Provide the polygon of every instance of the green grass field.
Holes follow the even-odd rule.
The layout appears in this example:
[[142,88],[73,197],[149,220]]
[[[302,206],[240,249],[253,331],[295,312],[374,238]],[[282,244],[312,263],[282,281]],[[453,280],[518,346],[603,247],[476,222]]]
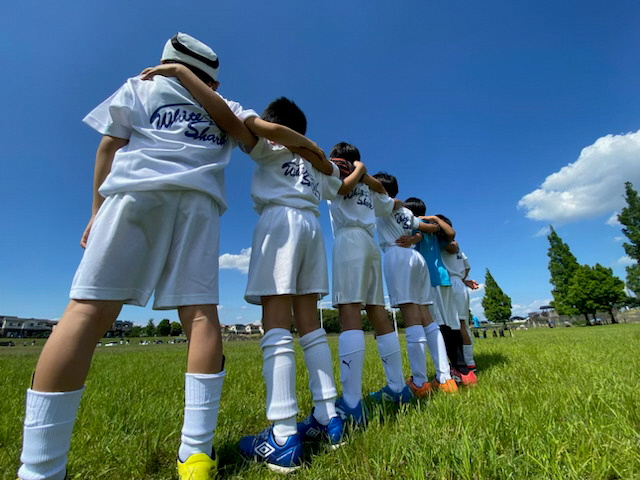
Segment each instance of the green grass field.
[[[454,396],[439,395],[399,408],[390,407],[374,410],[368,430],[353,432],[345,446],[333,452],[320,446],[309,449],[305,466],[290,478],[328,479],[640,479],[640,324],[518,331],[513,338],[476,339],[479,385]],[[173,479],[181,423],[186,345],[131,346],[99,347],[92,367],[73,436],[69,465],[69,479]],[[220,478],[240,479],[282,478],[259,465],[243,461],[235,446],[242,435],[254,433],[266,426],[260,352],[257,340],[226,343],[227,373],[215,443],[221,461]],[[0,426],[0,478],[14,480],[19,461],[24,394],[40,348],[18,346],[0,348],[0,383],[2,420]],[[373,337],[368,335],[364,382],[365,391],[379,389],[383,383],[383,374]],[[301,417],[308,413],[311,403],[301,351],[297,349],[298,395]],[[330,343],[336,360],[337,337],[330,337]]]

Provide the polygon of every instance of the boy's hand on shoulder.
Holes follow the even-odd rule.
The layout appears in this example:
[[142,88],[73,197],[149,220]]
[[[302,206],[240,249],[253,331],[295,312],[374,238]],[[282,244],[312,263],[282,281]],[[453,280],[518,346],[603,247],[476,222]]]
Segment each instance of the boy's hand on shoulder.
[[149,80],[158,75],[169,77],[178,77],[183,69],[185,70],[188,68],[183,65],[175,63],[166,63],[168,64],[163,64],[152,67],[148,67],[143,70],[140,74],[142,80]]

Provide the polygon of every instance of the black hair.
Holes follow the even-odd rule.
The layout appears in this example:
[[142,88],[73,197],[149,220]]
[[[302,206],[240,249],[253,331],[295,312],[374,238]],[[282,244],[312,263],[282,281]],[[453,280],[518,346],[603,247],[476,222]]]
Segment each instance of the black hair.
[[181,61],[175,60],[166,60],[162,63],[175,63],[180,64],[185,66],[193,73],[202,81],[207,85],[211,83],[218,83],[213,78],[202,70],[198,68]]
[[262,114],[261,118],[266,121],[286,126],[303,135],[306,133],[307,123],[305,116],[301,109],[292,101],[284,97],[280,97],[273,101],[267,106]]
[[359,150],[354,146],[348,143],[344,142],[340,142],[333,147],[330,152],[330,158],[341,158],[352,164],[355,161],[360,161],[361,158]]
[[380,181],[383,186],[391,198],[395,198],[398,193],[398,186],[396,177],[385,172],[379,172],[372,176]]
[[426,212],[426,206],[424,202],[420,199],[415,197],[410,197],[405,200],[403,205],[408,209],[416,216],[424,216]]
[[435,216],[442,220],[446,223],[451,227],[452,227],[452,223],[450,219],[445,216],[441,214],[436,214]]

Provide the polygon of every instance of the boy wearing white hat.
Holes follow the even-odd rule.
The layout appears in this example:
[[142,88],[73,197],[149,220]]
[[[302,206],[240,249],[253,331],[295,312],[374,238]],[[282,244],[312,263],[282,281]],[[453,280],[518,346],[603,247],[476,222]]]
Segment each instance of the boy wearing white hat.
[[[154,309],[177,309],[189,342],[185,388],[184,421],[178,457],[178,476],[195,480],[213,478],[218,463],[212,444],[225,372],[219,323],[217,314],[219,218],[226,208],[223,171],[229,161],[231,152],[245,133],[243,121],[258,115],[216,95],[231,112],[214,123],[206,111],[176,79],[160,77],[148,82],[137,77],[128,79],[121,88],[85,117],[83,121],[103,135],[96,154],[92,215],[81,240],[85,252],[72,283],[69,304],[41,353],[27,397],[19,479],[64,479],[73,425],[96,344],[117,318],[124,303],[144,306],[155,291]],[[210,48],[189,35],[179,33],[166,42],[161,61],[183,63],[213,89],[217,89],[218,57]],[[283,127],[271,130],[272,139],[286,145],[316,147],[305,137]]]

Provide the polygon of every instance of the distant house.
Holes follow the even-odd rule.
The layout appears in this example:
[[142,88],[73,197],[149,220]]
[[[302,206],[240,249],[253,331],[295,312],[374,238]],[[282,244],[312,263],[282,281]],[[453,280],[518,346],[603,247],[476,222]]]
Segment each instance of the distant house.
[[[56,320],[28,318],[23,318],[12,316],[0,316],[0,337],[19,338],[28,338],[33,337],[44,338],[49,336],[57,324]],[[130,321],[116,320],[112,326],[105,335],[107,337],[121,337],[133,327],[133,322]]]
[[45,319],[23,318],[12,316],[0,316],[1,327],[0,330],[0,337],[18,338],[43,337],[48,337],[57,323],[57,321]]

